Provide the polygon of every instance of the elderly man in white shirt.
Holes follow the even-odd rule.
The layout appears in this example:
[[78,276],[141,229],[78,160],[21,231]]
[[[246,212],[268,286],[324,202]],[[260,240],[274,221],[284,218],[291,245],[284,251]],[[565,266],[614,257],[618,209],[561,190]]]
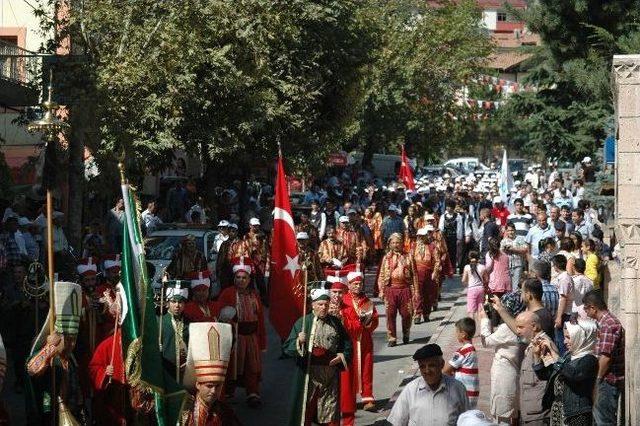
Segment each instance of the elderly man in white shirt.
[[394,426],[405,426],[411,424],[426,426],[436,426],[455,425],[460,415],[470,408],[465,386],[451,376],[443,375],[442,370],[444,363],[442,349],[436,344],[428,344],[419,349],[412,357],[418,362],[421,375],[408,384],[402,391],[392,409],[387,421]]

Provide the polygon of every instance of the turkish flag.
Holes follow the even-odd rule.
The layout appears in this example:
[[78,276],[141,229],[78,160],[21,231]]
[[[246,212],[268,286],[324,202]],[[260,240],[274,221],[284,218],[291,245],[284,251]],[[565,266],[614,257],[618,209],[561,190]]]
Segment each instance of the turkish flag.
[[275,192],[273,232],[271,247],[271,264],[269,292],[270,303],[269,310],[270,321],[281,338],[286,340],[295,321],[303,315],[304,301],[304,287],[301,281],[301,269],[299,263],[298,251],[294,224],[292,216],[282,157],[279,156]]
[[407,190],[415,191],[415,183],[412,170],[411,170],[405,150],[402,144],[401,151],[401,164],[399,172],[399,179],[404,185]]

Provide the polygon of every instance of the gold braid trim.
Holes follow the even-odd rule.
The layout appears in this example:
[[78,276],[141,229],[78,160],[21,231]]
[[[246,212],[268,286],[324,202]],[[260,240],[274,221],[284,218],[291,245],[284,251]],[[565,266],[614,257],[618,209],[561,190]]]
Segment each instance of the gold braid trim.
[[127,381],[132,387],[138,386],[141,381],[141,365],[140,361],[142,345],[142,342],[140,338],[136,338],[136,339],[132,341],[128,348],[127,353],[125,366],[125,370]]

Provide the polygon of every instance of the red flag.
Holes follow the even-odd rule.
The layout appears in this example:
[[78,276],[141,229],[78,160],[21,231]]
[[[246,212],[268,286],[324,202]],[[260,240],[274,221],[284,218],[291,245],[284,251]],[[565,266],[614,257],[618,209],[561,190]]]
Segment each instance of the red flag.
[[296,320],[302,316],[303,312],[304,290],[302,285],[295,230],[291,210],[282,157],[280,156],[278,162],[277,177],[275,191],[273,232],[271,247],[270,296],[269,318],[274,328],[282,339],[287,338]]
[[401,151],[401,166],[399,172],[399,179],[404,185],[407,190],[415,191],[415,183],[412,171],[409,164],[404,147],[402,144]]

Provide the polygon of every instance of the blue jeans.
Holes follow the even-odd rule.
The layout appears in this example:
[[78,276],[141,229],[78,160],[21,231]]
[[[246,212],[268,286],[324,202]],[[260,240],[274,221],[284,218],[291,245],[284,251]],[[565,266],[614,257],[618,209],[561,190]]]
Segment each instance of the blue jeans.
[[[593,412],[595,424],[597,426],[615,426],[619,424],[624,424],[623,419],[617,419],[618,407],[619,398],[625,394],[620,389],[622,388],[610,384],[605,381],[603,381],[597,384],[597,393]],[[622,417],[624,417],[624,402],[622,405],[623,409],[622,413]]]
[[556,328],[554,330],[554,342],[558,348],[559,352],[562,357],[567,351],[566,347],[564,343],[564,332],[563,334],[564,324],[570,319],[570,315],[564,314],[562,316],[562,326],[560,329]]

